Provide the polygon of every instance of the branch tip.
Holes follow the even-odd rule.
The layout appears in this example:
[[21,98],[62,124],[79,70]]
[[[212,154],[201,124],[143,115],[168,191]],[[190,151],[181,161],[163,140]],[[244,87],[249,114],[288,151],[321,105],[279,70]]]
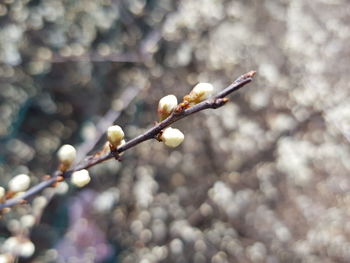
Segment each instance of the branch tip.
[[246,79],[247,78],[253,78],[256,74],[257,72],[253,70],[249,72],[244,75]]

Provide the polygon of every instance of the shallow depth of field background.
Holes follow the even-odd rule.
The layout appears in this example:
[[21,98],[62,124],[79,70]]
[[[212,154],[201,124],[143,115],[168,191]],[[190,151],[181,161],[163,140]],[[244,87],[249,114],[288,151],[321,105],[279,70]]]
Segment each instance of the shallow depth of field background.
[[[199,262],[350,262],[350,105],[349,72],[350,4],[345,0],[203,0],[163,1],[127,0],[3,0],[0,6],[0,185],[5,186],[12,176],[21,173],[29,173],[34,183],[57,168],[56,151],[64,142],[78,146],[96,136],[95,124],[112,108],[116,110],[125,107],[120,97],[127,89],[137,94],[136,98],[127,106],[116,123],[123,127],[129,140],[154,124],[158,99],[173,92],[180,100],[199,81],[210,82],[219,90],[230,84],[236,77],[250,70],[259,71],[254,81],[232,97],[226,107],[197,114],[174,124],[185,133],[185,142],[178,148],[170,149],[155,141],[149,141],[130,150],[123,157],[123,162],[109,161],[90,170],[94,180],[82,190],[71,187],[66,194],[51,196],[52,190],[47,191],[30,206],[19,207],[0,219],[0,253],[5,253],[2,243],[11,236],[24,235],[31,239],[37,249],[31,258],[21,258],[18,262]],[[26,218],[27,214],[35,216],[37,223],[29,230]],[[103,137],[96,150],[104,143]]]

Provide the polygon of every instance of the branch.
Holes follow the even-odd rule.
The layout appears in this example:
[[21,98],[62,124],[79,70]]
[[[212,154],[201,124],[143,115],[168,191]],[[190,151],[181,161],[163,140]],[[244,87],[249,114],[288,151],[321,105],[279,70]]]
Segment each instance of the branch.
[[63,179],[70,178],[73,172],[89,168],[107,160],[114,158],[118,159],[119,154],[145,141],[152,139],[156,139],[163,129],[180,120],[190,115],[206,109],[215,109],[223,106],[228,100],[226,96],[238,90],[252,81],[256,71],[251,71],[241,76],[229,86],[215,96],[193,106],[188,108],[184,107],[183,108],[181,103],[176,110],[167,118],[142,134],[127,142],[113,151],[103,154],[98,153],[92,156],[89,156],[83,161],[70,170],[63,172],[58,170],[52,174],[50,178],[34,186],[19,197],[12,198],[0,204],[0,210],[20,204],[25,203],[46,188],[54,185]]

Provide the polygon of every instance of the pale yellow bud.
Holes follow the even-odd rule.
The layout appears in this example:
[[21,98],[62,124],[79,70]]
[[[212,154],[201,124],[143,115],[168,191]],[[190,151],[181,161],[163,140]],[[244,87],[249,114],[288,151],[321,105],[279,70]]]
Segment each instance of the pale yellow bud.
[[202,101],[208,98],[213,94],[214,88],[212,84],[208,83],[199,83],[193,88],[192,92],[196,94],[197,94],[199,100]]
[[10,180],[8,184],[8,187],[11,192],[21,192],[25,191],[29,188],[30,184],[30,178],[28,175],[24,174],[19,174]]
[[115,126],[110,126],[107,131],[107,137],[109,142],[113,147],[117,148],[121,143],[124,137],[124,133],[121,127],[117,125],[113,125]]
[[67,144],[62,146],[61,146],[57,154],[60,163],[64,165],[67,170],[72,164],[75,160],[76,156],[76,151],[74,147],[71,145]]
[[[2,187],[0,187],[0,200],[4,197],[6,192],[4,188]],[[1,260],[0,262],[1,263]]]
[[87,170],[83,169],[84,170],[77,171],[72,174],[71,179],[71,183],[78,187],[82,187],[86,185],[90,182],[91,178],[90,179],[89,172]]
[[180,130],[169,127],[162,132],[161,139],[165,144],[166,145],[170,147],[176,147],[182,143],[184,139],[184,135]]
[[167,118],[176,108],[178,104],[177,98],[173,95],[168,95],[160,99],[158,106],[158,114],[160,118],[161,121]]
[[33,243],[29,240],[22,243],[21,242],[19,254],[22,257],[28,258],[32,256],[33,255],[35,251],[35,247]]
[[191,104],[189,105],[194,105],[203,101],[207,99],[212,96],[214,89],[213,85],[209,83],[198,83],[192,90],[189,94],[184,97],[184,101],[186,101]]

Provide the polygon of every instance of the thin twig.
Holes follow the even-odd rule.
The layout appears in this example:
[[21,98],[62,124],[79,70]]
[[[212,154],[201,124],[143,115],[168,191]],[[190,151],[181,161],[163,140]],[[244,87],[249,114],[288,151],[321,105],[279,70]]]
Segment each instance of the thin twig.
[[188,116],[203,110],[212,108],[215,109],[224,105],[229,100],[225,97],[238,90],[252,81],[256,71],[251,71],[241,76],[229,86],[215,96],[204,101],[189,108],[180,110],[175,110],[169,117],[148,130],[142,134],[127,142],[123,145],[117,148],[116,152],[110,152],[102,155],[98,154],[93,156],[90,156],[70,170],[64,172],[56,171],[52,176],[52,177],[34,186],[19,197],[10,199],[0,205],[0,210],[17,205],[29,200],[34,196],[46,188],[55,184],[61,177],[65,178],[69,178],[73,172],[89,168],[107,160],[118,157],[119,154],[145,141],[156,138],[159,133],[165,128],[178,121]]
[[119,117],[123,110],[126,108],[142,89],[138,88],[127,88],[120,97],[120,100],[123,104],[121,108],[117,110],[113,109],[110,109],[100,121],[96,125],[96,133],[93,139],[88,140],[81,144],[77,149],[77,155],[76,159],[78,163],[92,150],[99,141],[104,134],[108,127],[112,125]]

